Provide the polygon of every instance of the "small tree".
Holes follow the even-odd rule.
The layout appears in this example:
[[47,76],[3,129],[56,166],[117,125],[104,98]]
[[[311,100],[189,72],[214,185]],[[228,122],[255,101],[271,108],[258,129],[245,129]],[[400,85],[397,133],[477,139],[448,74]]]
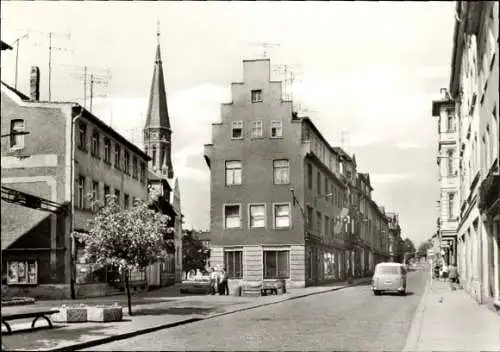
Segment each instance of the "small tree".
[[94,259],[96,263],[117,266],[122,274],[127,295],[129,315],[132,315],[129,279],[130,271],[135,268],[144,268],[153,263],[164,259],[166,252],[170,249],[172,240],[170,235],[173,231],[168,225],[169,217],[150,209],[146,203],[140,202],[135,202],[133,207],[126,209],[120,208],[114,196],[108,196],[105,205],[94,203],[94,208],[98,209],[95,218],[89,222],[89,229],[87,233],[78,233],[85,243],[85,257]]
[[187,273],[192,270],[200,269],[201,270],[205,269],[210,253],[209,249],[204,246],[202,242],[193,236],[194,231],[188,230],[182,239],[182,246],[183,250],[182,263],[183,271]]
[[427,251],[432,248],[432,243],[429,241],[425,241],[420,244],[417,253],[418,257],[422,257],[427,258]]

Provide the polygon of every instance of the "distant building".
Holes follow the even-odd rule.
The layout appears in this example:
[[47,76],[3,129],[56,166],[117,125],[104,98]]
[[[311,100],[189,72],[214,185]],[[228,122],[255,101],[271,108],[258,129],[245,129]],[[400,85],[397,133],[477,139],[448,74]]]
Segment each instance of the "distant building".
[[[205,158],[211,173],[210,239],[211,251],[211,266],[224,265],[230,277],[230,286],[279,279],[287,280],[287,286],[300,287],[345,279],[351,267],[354,275],[361,276],[370,266],[370,252],[359,239],[359,215],[357,197],[356,161],[341,149],[331,146],[308,117],[299,117],[292,110],[292,102],[282,99],[281,81],[270,81],[270,60],[243,60],[243,82],[231,83],[232,102],[222,105],[221,122],[212,124],[212,143],[205,145]],[[374,239],[381,236],[382,226],[375,228],[375,221],[370,233]],[[388,248],[380,246],[378,253],[388,256]],[[382,219],[386,216],[372,215]]]
[[392,262],[402,262],[404,258],[403,257],[404,253],[400,253],[400,244],[402,240],[401,235],[401,228],[399,222],[399,215],[396,213],[392,213],[390,212],[386,214],[388,220],[389,238],[389,248],[390,258]]

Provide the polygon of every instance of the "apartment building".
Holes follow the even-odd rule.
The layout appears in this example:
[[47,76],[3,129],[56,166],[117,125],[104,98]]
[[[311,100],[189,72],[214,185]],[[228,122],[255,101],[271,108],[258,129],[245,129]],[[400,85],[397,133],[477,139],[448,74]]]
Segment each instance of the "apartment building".
[[[498,2],[491,1],[479,2],[458,1],[455,10],[456,19],[453,42],[452,65],[448,99],[453,107],[458,126],[457,146],[458,150],[458,193],[457,262],[465,289],[480,303],[486,303],[492,306],[500,307],[500,290],[499,223],[500,219],[499,198],[499,164],[498,81],[498,32]],[[455,206],[449,206],[450,210],[455,210]]]
[[[231,83],[232,101],[221,106],[221,122],[212,124],[212,143],[205,145],[205,159],[211,171],[211,202],[210,209],[211,265],[224,265],[230,277],[230,287],[278,279],[286,280],[288,286],[298,287],[345,279],[350,271],[355,272],[355,254],[360,244],[352,240],[356,231],[358,218],[350,208],[356,208],[354,195],[357,183],[355,160],[340,148],[332,147],[309,118],[297,116],[292,109],[292,102],[283,100],[281,81],[270,81],[270,61],[266,59],[243,61],[243,82]],[[373,232],[373,238],[380,236],[380,232]]]
[[[9,287],[10,291],[28,291],[32,297],[60,297],[100,295],[106,291],[107,271],[89,267],[82,258],[79,242],[72,239],[71,232],[76,231],[85,231],[92,212],[90,199],[104,201],[106,195],[115,194],[124,207],[131,206],[134,199],[147,200],[147,181],[146,170],[149,157],[137,147],[80,105],[70,102],[53,102],[39,101],[39,68],[32,68],[30,97],[1,82],[2,134],[11,134],[10,138],[1,139],[2,185],[61,204],[68,204],[70,215],[70,224],[63,229],[59,226],[59,231],[52,236],[51,245],[39,256],[40,248],[22,248],[18,246],[23,235],[37,225],[35,217],[26,220],[30,225],[18,223],[19,228],[25,228],[7,249],[2,247],[2,271],[16,261],[24,264],[18,267],[28,267],[31,262],[40,279],[34,284],[13,283]],[[146,280],[139,272],[132,280],[139,282]],[[57,269],[60,274],[50,276],[43,272]],[[71,257],[76,259],[76,271],[71,269]]]

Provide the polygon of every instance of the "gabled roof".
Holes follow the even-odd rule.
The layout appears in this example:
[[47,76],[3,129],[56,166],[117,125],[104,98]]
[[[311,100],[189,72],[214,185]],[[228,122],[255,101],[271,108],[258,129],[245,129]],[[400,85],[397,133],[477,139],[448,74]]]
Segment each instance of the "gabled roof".
[[145,124],[145,128],[157,127],[170,129],[170,124],[168,111],[165,85],[160,50],[160,44],[158,43],[156,51],[156,56],[153,75],[150,92],[148,107]]

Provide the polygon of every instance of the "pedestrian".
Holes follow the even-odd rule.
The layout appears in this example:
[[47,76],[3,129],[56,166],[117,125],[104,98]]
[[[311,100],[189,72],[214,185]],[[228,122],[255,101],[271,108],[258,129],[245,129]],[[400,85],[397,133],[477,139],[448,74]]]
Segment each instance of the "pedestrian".
[[210,294],[215,295],[216,292],[218,288],[217,287],[218,276],[216,270],[215,272],[215,268],[212,267],[211,269],[210,278]]
[[456,290],[456,285],[458,282],[458,271],[455,265],[451,264],[449,267],[448,272],[448,276],[451,290]]
[[223,268],[220,273],[220,277],[219,294],[222,295],[229,295],[228,282],[228,278],[227,273],[225,270],[225,268]]

